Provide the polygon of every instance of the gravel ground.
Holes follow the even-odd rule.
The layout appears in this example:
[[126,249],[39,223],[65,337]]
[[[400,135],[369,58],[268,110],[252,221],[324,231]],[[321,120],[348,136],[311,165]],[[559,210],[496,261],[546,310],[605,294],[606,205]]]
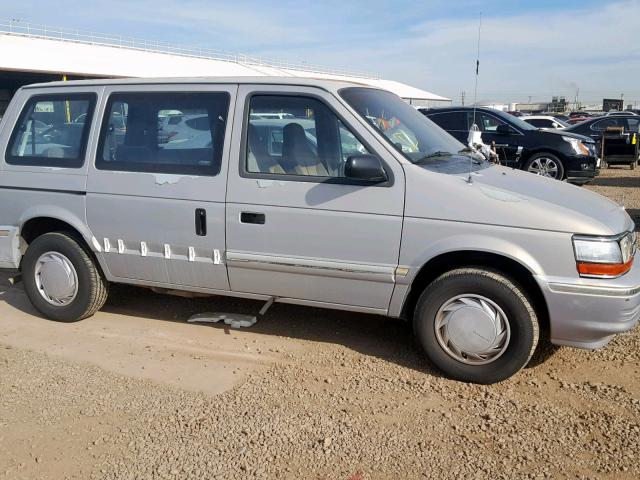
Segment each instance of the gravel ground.
[[[236,386],[216,396],[108,371],[85,362],[0,344],[0,478],[148,479],[259,478],[366,480],[370,479],[515,478],[590,478],[639,479],[638,451],[640,447],[640,330],[619,336],[605,349],[595,352],[542,346],[530,366],[508,381],[492,386],[469,385],[444,379],[431,367],[413,344],[410,333],[402,324],[383,318],[276,304],[255,328],[260,334],[277,336],[279,347],[267,367],[247,373]],[[608,169],[589,188],[619,200],[623,192],[631,215],[640,216],[640,170]],[[113,309],[133,301],[151,303],[146,292],[123,288],[107,307]],[[169,309],[188,305],[203,306],[211,300],[198,300],[193,304],[183,299],[167,299]]]

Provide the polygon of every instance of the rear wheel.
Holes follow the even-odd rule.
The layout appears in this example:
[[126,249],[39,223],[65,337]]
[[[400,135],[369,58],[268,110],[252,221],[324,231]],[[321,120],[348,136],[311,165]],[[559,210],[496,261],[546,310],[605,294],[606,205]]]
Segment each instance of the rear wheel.
[[534,352],[538,341],[539,329],[536,314],[523,289],[507,277],[497,272],[480,268],[464,268],[450,271],[439,277],[426,288],[418,301],[414,316],[414,330],[419,341],[429,359],[448,376],[463,381],[486,384],[498,382],[510,377],[526,365]]
[[40,313],[51,320],[66,322],[73,322],[92,316],[104,305],[108,294],[108,285],[92,258],[89,252],[74,235],[64,232],[46,233],[35,239],[29,246],[22,262],[23,279],[25,290],[31,302]]
[[559,180],[564,179],[564,166],[558,157],[552,154],[546,152],[542,152],[534,155],[525,163],[524,170],[542,176]]

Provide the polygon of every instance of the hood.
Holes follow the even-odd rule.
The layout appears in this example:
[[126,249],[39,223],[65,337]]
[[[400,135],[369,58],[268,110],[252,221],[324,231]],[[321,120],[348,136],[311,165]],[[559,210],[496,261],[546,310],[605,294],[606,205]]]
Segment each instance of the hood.
[[595,143],[594,140],[587,136],[571,132],[566,129],[554,130],[548,129],[550,130],[544,129],[546,130],[538,130],[543,134],[558,136],[563,136],[573,138],[581,141],[585,143]]
[[[499,166],[490,166],[476,169],[471,175],[472,183],[468,183],[468,168],[449,169],[449,173],[422,165],[405,164],[407,190],[406,197],[406,215],[411,217],[437,219],[525,228],[590,235],[613,235],[633,229],[633,222],[622,207],[606,198],[584,188],[521,171]],[[448,159],[455,163],[468,165],[468,158],[459,157]]]

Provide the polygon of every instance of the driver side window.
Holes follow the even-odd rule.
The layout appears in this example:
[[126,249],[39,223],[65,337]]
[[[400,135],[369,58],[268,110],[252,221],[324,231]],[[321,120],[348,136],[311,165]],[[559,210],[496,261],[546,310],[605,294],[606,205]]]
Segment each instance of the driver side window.
[[369,153],[367,149],[340,119],[323,103],[315,98],[299,96],[257,95],[251,98],[247,133],[245,168],[248,173],[272,174],[286,176],[306,176],[335,178],[344,177],[344,165],[349,156]]
[[491,115],[487,114],[483,112],[478,112],[476,115],[476,122],[482,132],[493,133],[497,131],[498,126],[507,124],[505,122]]

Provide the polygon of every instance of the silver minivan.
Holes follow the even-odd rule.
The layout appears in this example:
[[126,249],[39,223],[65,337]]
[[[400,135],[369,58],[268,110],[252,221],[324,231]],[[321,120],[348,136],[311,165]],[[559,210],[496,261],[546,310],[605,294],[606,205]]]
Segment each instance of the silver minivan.
[[[0,267],[21,270],[25,290],[34,306],[47,318],[70,323],[93,315],[105,304],[110,283],[134,284],[168,292],[176,290],[289,303],[385,315],[412,322],[416,338],[431,361],[452,378],[488,384],[508,378],[528,363],[541,336],[554,344],[593,349],[606,345],[615,334],[627,331],[637,323],[640,306],[640,266],[634,264],[636,227],[622,207],[585,189],[484,162],[393,93],[357,84],[319,79],[255,78],[138,79],[64,82],[27,86],[17,91],[0,126]],[[180,117],[179,129],[165,120]]]

